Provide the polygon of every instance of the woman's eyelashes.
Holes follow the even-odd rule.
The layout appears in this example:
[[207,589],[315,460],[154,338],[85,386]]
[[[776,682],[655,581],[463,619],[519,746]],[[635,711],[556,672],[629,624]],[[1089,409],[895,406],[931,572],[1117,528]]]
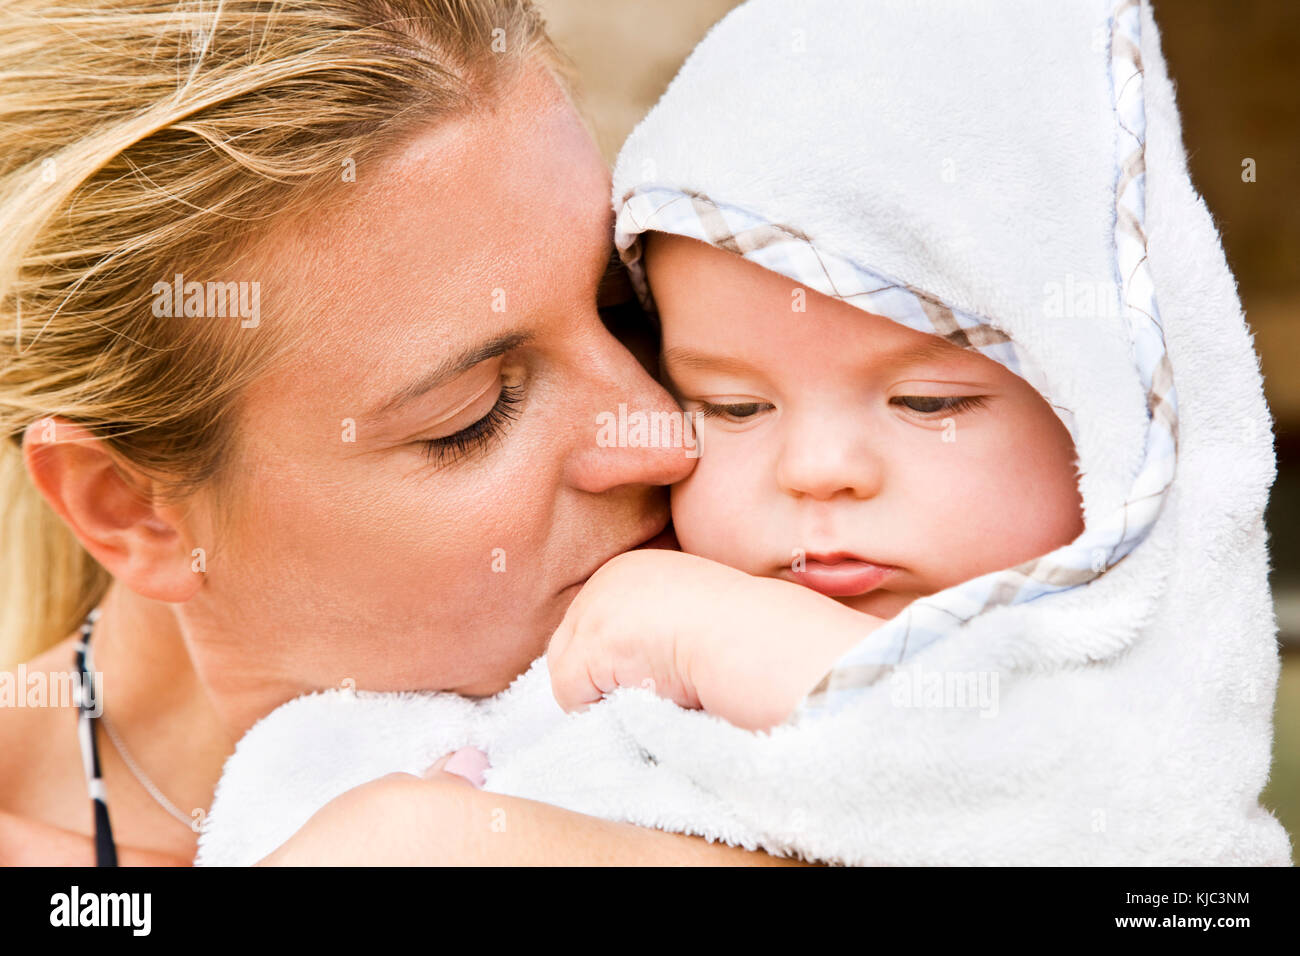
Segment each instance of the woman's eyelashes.
[[482,418],[452,435],[431,439],[425,439],[418,442],[427,461],[439,467],[452,464],[472,454],[483,453],[504,431],[505,426],[516,418],[518,407],[523,401],[524,386],[520,385],[511,385],[503,383],[497,401]]
[[904,408],[919,415],[929,416],[942,414],[947,415],[979,408],[985,404],[988,396],[920,396],[902,395],[890,398],[890,403]]

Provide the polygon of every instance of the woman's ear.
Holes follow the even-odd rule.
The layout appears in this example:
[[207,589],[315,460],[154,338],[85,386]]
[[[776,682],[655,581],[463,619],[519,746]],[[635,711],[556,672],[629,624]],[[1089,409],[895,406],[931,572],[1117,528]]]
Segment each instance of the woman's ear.
[[123,465],[100,439],[81,426],[62,418],[46,418],[30,424],[24,435],[23,451],[26,468],[36,487],[85,548],[114,577],[141,596],[174,604],[189,600],[202,585],[202,574],[192,570],[190,546],[179,522],[180,510],[157,503],[154,482]]

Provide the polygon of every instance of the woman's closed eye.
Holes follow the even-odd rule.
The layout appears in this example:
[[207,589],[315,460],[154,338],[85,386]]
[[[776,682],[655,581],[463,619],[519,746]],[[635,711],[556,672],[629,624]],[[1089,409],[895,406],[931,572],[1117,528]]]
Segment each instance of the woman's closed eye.
[[496,402],[483,417],[451,435],[430,439],[423,439],[418,442],[427,461],[437,466],[450,465],[472,454],[484,452],[504,431],[506,425],[517,417],[517,409],[523,400],[524,386],[503,383]]
[[891,398],[890,403],[902,407],[916,414],[927,416],[958,413],[984,406],[987,396],[916,396],[904,395]]

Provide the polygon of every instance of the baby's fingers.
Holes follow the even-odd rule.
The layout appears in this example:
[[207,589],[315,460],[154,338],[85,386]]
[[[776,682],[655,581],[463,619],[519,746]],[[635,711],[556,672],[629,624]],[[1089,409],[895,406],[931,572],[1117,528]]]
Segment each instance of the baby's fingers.
[[600,700],[604,693],[590,672],[585,661],[581,660],[574,654],[554,655],[548,652],[548,668],[550,672],[553,694],[558,704],[567,712],[579,711]]
[[550,639],[547,652],[547,665],[551,680],[553,693],[558,704],[566,711],[580,710],[601,698],[602,693],[593,680],[587,665],[588,661],[575,640],[577,613],[572,605]]

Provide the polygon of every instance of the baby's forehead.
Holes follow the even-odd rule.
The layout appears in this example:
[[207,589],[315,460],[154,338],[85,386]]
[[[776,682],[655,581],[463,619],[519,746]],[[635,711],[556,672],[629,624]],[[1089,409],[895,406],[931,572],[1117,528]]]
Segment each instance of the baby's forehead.
[[[897,305],[904,296],[828,295],[744,254],[688,236],[657,232],[642,233],[642,264],[661,323],[661,368],[669,384],[704,386],[706,381],[727,377],[736,382],[761,380],[784,391],[840,386],[847,392],[872,382],[908,379],[1032,393],[1039,392],[1014,367],[978,347],[981,341],[1007,339],[997,331],[946,315],[947,321],[934,321],[928,300],[920,302],[914,289],[906,300],[913,314],[897,318],[866,307]],[[929,320],[918,325],[915,314],[923,312]]]
[[736,364],[729,357],[772,362],[817,360],[829,364],[888,364],[997,365],[974,350],[954,343],[940,335],[913,330],[888,317],[824,295],[736,256],[710,248],[701,243],[692,243],[701,248],[652,259],[648,271],[663,331],[663,361],[680,368],[708,369]]
[[719,334],[718,326],[705,317],[675,335],[670,326],[663,338],[662,363],[666,371],[676,374],[691,372],[733,374],[757,372],[773,378],[795,376],[812,380],[833,378],[836,374],[857,376],[875,373],[906,373],[912,371],[998,378],[1011,374],[999,364],[971,349],[952,344],[938,336],[912,332],[887,318],[863,312],[860,318],[864,334],[849,341],[807,330],[796,330],[780,336],[766,335],[767,325],[748,330],[731,327],[737,334],[729,338]]

